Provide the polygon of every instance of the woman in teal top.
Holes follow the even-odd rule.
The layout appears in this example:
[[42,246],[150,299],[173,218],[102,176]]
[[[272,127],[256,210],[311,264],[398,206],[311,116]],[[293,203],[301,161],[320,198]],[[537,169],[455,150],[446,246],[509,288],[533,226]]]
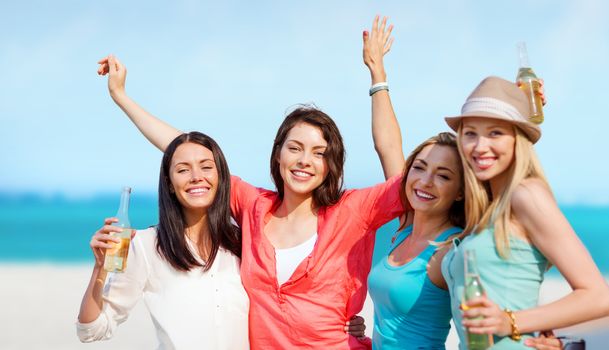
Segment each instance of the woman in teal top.
[[[459,116],[446,118],[448,125],[458,133],[459,149],[463,164],[465,183],[466,225],[463,233],[469,235],[445,258],[443,271],[451,293],[453,316],[457,325],[461,324],[472,334],[494,334],[495,344],[492,349],[526,349],[531,340],[523,336],[538,331],[566,327],[574,324],[609,315],[609,288],[587,251],[557,206],[532,146],[541,136],[540,127],[528,120],[529,110],[527,95],[513,83],[497,77],[488,77],[482,81],[467,99]],[[573,290],[570,294],[550,304],[537,307],[537,295],[548,263],[555,265],[568,282]],[[464,280],[463,253],[466,248],[474,250],[478,259],[477,266],[487,295],[468,301],[459,309],[463,294],[462,288]],[[465,332],[460,331],[462,349],[466,340]]]
[[[460,232],[464,223],[462,167],[460,163],[455,135],[445,132],[431,138],[419,145],[405,161],[402,151],[400,130],[394,115],[387,90],[372,91],[372,130],[376,148],[387,178],[403,173],[401,200],[413,210],[400,217],[401,231],[393,238],[390,253],[382,258],[382,262],[372,267],[368,280],[370,294],[374,303],[375,312],[374,316],[373,349],[443,349],[450,327],[451,312],[449,294],[440,270],[442,258],[450,246],[439,244]],[[371,33],[364,32],[364,62],[370,69],[373,84],[382,83],[386,78],[381,58],[389,50],[391,26],[385,31],[386,19],[381,24],[376,16]]]
[[[378,349],[445,349],[445,342],[450,329],[451,311],[448,291],[437,286],[428,276],[427,269],[430,260],[437,250],[437,246],[431,244],[410,261],[398,267],[389,262],[388,256],[381,262],[372,267],[368,280],[369,292],[374,304],[374,315],[373,348]],[[413,230],[413,224],[398,233],[391,247],[389,255],[411,235]],[[451,227],[438,235],[434,242],[439,243],[445,241],[449,237],[462,231],[460,227]]]
[[[540,287],[549,262],[536,247],[518,238],[512,237],[510,241],[510,255],[506,260],[497,253],[493,229],[485,229],[478,234],[466,236],[460,243],[458,238],[453,241],[453,248],[445,256],[442,263],[442,272],[450,289],[451,301],[455,324],[460,325],[462,321],[461,310],[461,304],[463,296],[464,276],[464,251],[473,250],[476,255],[478,269],[487,297],[506,308],[513,310],[529,309],[537,306]],[[512,340],[508,337],[500,338],[495,336],[493,349],[511,348]],[[460,339],[466,339],[463,327],[456,326]],[[523,340],[534,335],[532,333],[522,334]],[[461,349],[466,350],[465,342],[461,342]]]
[[[407,228],[398,234],[393,243],[389,254],[382,263],[373,267],[369,278],[370,292],[375,305],[375,326],[373,334],[373,347],[377,349],[443,349],[449,327],[451,305],[445,281],[440,272],[440,264],[450,245],[430,246],[429,241],[441,242],[459,231],[454,226],[463,227],[462,168],[453,136],[448,133],[442,133],[419,146],[412,154],[405,166],[400,129],[386,87],[386,76],[382,58],[390,49],[392,42],[390,35],[392,26],[386,27],[386,18],[380,23],[377,15],[370,33],[364,31],[364,61],[370,70],[372,81],[372,130],[376,150],[382,163],[385,176],[390,177],[404,170],[403,197],[415,210],[401,218],[401,226]],[[547,349],[560,349],[559,340],[539,337],[529,340],[532,347]],[[545,269],[545,263],[536,263],[533,256],[530,270]],[[458,307],[452,311],[460,318],[459,299],[454,299],[452,305]],[[461,329],[460,321],[456,321],[457,329]],[[537,302],[527,298],[526,303]]]

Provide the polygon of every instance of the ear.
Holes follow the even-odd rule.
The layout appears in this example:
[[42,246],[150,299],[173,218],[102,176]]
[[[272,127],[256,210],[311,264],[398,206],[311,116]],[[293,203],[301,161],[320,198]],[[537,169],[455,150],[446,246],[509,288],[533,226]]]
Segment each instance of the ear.
[[462,201],[464,198],[464,196],[462,192],[459,192],[459,193],[455,199],[455,201]]

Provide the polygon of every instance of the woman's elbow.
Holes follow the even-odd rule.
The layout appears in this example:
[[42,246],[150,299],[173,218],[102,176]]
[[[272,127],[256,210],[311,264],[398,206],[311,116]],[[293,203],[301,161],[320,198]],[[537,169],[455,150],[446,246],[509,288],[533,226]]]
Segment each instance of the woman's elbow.
[[606,283],[604,283],[601,295],[600,299],[599,297],[600,303],[600,309],[603,310],[603,316],[608,318],[609,314],[609,285]]

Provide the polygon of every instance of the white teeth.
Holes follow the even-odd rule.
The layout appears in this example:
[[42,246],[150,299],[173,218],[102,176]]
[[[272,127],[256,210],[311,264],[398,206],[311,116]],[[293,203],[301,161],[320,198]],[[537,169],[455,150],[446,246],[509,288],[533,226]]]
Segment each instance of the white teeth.
[[494,159],[492,158],[485,158],[483,159],[477,158],[476,161],[478,164],[483,165],[491,165],[494,161]]
[[428,193],[417,190],[415,190],[415,194],[420,197],[427,199],[435,199],[435,196],[428,194]]
[[197,188],[193,189],[186,191],[191,194],[205,193],[209,191],[209,189],[207,188]]
[[293,171],[293,174],[297,176],[304,177],[309,177],[313,175],[304,172],[298,171]]

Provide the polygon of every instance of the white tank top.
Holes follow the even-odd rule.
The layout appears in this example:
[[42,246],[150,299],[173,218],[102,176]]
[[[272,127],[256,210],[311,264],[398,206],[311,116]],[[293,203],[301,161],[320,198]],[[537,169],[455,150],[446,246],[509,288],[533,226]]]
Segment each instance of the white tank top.
[[278,284],[281,285],[289,279],[299,265],[313,250],[317,237],[317,233],[313,235],[306,241],[296,246],[288,248],[282,249],[275,248],[277,276]]

